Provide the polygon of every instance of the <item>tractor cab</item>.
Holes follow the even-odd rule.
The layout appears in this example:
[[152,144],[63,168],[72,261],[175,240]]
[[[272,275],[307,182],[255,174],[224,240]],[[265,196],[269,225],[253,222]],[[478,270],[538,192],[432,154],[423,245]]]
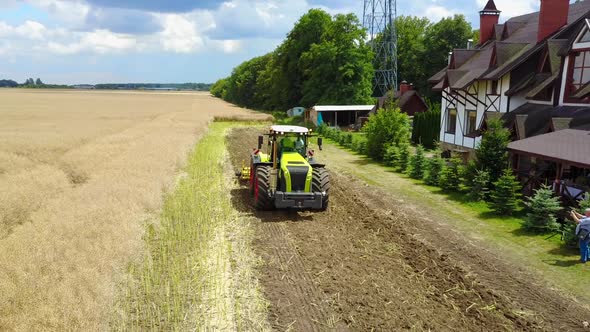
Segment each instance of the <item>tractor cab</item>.
[[[258,149],[254,149],[249,169],[243,169],[241,173],[244,179],[247,173],[251,191],[255,199],[255,204],[258,209],[285,208],[306,209],[326,209],[328,201],[328,188],[329,184],[328,175],[323,165],[316,162],[314,156],[315,151],[308,148],[310,136],[312,138],[312,130],[304,127],[279,125],[274,125],[269,128],[266,153],[261,151],[265,141],[264,136],[259,136],[258,143]],[[318,146],[321,151],[322,139],[318,138]]]

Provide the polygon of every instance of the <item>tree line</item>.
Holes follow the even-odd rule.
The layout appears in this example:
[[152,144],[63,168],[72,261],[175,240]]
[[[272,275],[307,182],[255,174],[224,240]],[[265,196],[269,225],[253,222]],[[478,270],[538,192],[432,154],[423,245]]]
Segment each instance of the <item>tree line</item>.
[[333,16],[320,9],[312,9],[300,18],[281,45],[271,53],[246,61],[234,69],[230,77],[220,80],[213,85],[211,92],[215,95],[236,104],[252,108],[271,110],[290,108],[296,106],[308,107],[318,103],[327,104],[359,104],[372,103],[373,54],[369,45],[365,42],[366,34],[356,16],[352,14],[340,14]]
[[[320,9],[312,9],[300,18],[281,45],[272,52],[244,62],[235,68],[229,77],[217,81],[211,88],[212,94],[228,101],[245,107],[268,110],[284,110],[297,106],[309,107],[318,104],[358,104],[373,103],[372,81],[374,73],[374,55],[369,44],[365,42],[367,35],[354,14],[332,16]],[[433,23],[429,19],[412,16],[399,16],[395,22],[398,35],[398,78],[412,83],[423,96],[436,102],[441,97],[432,93],[426,80],[447,65],[448,52],[455,48],[465,48],[469,39],[477,43],[478,32],[473,30],[463,15],[456,15]]]
[[172,89],[185,90],[208,91],[210,90],[212,84],[206,83],[107,83],[103,84],[96,84],[94,89],[110,89],[108,90],[121,89],[131,90],[140,89]]

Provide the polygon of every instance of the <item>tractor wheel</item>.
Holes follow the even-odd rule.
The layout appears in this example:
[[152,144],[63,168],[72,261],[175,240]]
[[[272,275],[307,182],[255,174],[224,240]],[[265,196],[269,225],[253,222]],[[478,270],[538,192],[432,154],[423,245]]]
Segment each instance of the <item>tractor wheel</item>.
[[330,184],[329,175],[328,171],[324,168],[313,168],[312,175],[312,192],[326,192],[326,194],[323,198],[322,203],[322,210],[326,210],[328,206],[329,202],[329,194]]
[[250,164],[250,169],[249,188],[249,192],[251,196],[254,196],[255,188],[255,182],[256,176],[254,166],[252,162]]
[[273,208],[273,204],[268,194],[270,186],[270,166],[258,166],[255,172],[255,176],[254,197],[255,208],[258,210],[269,210]]

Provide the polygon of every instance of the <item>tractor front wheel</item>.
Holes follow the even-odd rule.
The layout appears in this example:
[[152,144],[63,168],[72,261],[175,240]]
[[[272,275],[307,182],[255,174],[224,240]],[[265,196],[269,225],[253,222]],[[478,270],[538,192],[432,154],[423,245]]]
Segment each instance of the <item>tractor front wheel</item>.
[[273,203],[269,195],[270,183],[270,166],[258,166],[255,171],[254,188],[254,198],[255,208],[258,210],[269,210],[273,208]]
[[322,200],[322,210],[326,210],[328,208],[329,200],[329,194],[330,184],[329,175],[328,171],[324,168],[313,168],[312,175],[312,192],[325,192],[325,195]]

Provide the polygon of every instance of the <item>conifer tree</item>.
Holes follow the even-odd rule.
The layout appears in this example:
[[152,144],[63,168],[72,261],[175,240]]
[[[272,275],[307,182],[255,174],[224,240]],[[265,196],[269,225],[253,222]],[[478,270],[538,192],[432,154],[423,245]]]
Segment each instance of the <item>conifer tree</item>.
[[443,190],[448,191],[459,191],[459,187],[461,182],[461,160],[457,158],[451,158],[447,164],[443,168],[440,174],[439,185]]
[[489,194],[489,190],[490,176],[488,172],[484,170],[476,170],[474,175],[469,184],[469,193],[472,199],[478,201],[482,201],[486,199]]
[[491,193],[491,199],[490,206],[496,213],[504,215],[511,215],[517,208],[520,202],[520,192],[521,188],[520,184],[514,175],[511,169],[507,168],[496,182],[494,182],[494,188]]
[[534,195],[528,198],[528,202],[524,202],[528,209],[528,212],[523,225],[526,230],[539,232],[556,232],[560,230],[560,225],[557,221],[556,215],[562,208],[560,204],[559,198],[555,196],[553,191],[549,186],[543,185],[542,187],[536,190]]
[[438,150],[433,157],[428,159],[426,165],[427,163],[427,169],[424,175],[424,180],[426,184],[434,186],[439,186],[440,174],[444,165],[444,160],[440,157],[440,153]]
[[410,157],[409,166],[409,174],[411,178],[418,179],[423,179],[426,163],[426,159],[424,149],[422,145],[418,145],[415,154]]

